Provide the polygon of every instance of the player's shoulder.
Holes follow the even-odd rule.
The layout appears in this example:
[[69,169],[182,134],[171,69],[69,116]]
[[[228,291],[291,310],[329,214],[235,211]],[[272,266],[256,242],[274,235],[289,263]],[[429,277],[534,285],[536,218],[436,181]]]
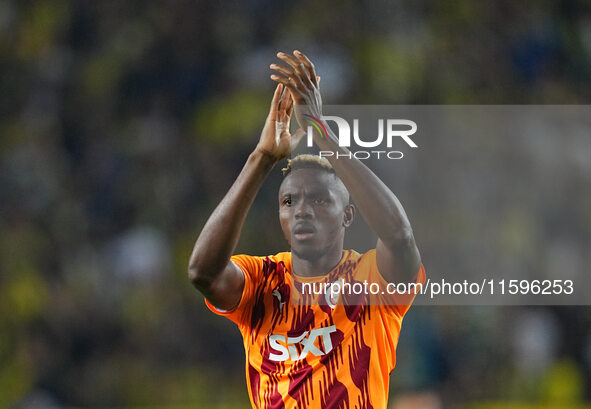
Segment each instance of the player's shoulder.
[[232,256],[231,260],[240,267],[245,268],[250,270],[252,268],[259,269],[263,269],[265,265],[278,265],[282,264],[286,267],[291,268],[291,252],[280,252],[275,254],[270,255],[262,256],[243,254],[237,254]]
[[279,263],[283,262],[286,265],[291,265],[291,252],[279,252],[279,253],[262,256],[256,256],[240,255],[246,257],[257,259],[264,263],[265,262]]
[[343,260],[347,260],[358,263],[363,262],[372,262],[372,260],[375,260],[376,254],[376,249],[374,248],[362,253],[352,249],[344,250],[344,255]]
[[287,263],[291,264],[291,252],[280,252],[273,255],[270,255],[266,257],[275,262],[284,262],[286,265]]
[[377,269],[376,249],[371,249],[362,253],[355,250],[345,250],[341,265],[343,270],[351,269],[356,279],[368,279]]

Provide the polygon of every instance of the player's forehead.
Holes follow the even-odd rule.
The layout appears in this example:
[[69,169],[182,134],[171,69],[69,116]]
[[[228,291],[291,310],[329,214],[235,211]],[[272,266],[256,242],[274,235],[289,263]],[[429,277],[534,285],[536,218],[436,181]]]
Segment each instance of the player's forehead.
[[286,176],[281,185],[279,191],[279,197],[288,194],[295,194],[304,191],[308,193],[329,193],[336,185],[336,178],[334,174],[318,168],[300,168],[292,171]]

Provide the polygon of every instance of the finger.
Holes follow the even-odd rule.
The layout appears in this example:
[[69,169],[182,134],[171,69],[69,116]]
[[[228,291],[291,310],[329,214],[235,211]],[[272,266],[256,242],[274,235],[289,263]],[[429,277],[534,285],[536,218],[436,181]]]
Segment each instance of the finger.
[[[286,98],[286,93],[284,92],[282,92],[279,102],[278,110],[282,112],[285,111],[285,106],[287,102],[288,98],[287,96]],[[282,88],[285,90],[288,88],[284,87]]]
[[279,146],[280,141],[282,134],[290,129],[289,118],[285,114],[285,110],[284,106],[287,100],[291,99],[291,94],[288,92],[286,87],[281,84],[278,84],[282,86],[282,91],[279,97],[277,112],[275,114],[275,141],[277,146]]
[[287,88],[284,86],[282,86],[282,87],[281,93],[279,98],[280,100],[280,104],[281,102],[285,97],[285,94],[288,93]]
[[284,88],[284,85],[281,83],[279,83],[276,88],[271,102],[270,111],[268,112],[272,113],[276,112],[279,105],[281,95]]
[[292,99],[290,91],[288,91],[287,87],[284,87],[284,91],[281,96],[279,103],[279,109],[281,112],[285,112],[288,110],[291,103]]
[[272,80],[287,88],[292,92],[295,88],[295,84],[292,83],[289,78],[286,78],[282,76],[274,74],[273,73],[270,77]]
[[[298,85],[305,86],[306,83],[310,83],[310,81],[302,80],[302,76],[295,72],[292,69],[275,64],[271,64],[270,67],[273,70],[287,77]],[[307,79],[307,75],[303,75],[303,77]]]
[[291,115],[291,111],[293,108],[293,99],[290,93],[288,96],[287,94],[286,111],[289,115]]
[[279,108],[278,106],[279,114],[283,117],[285,117],[289,108],[291,104],[292,97],[289,91],[285,92],[288,88],[284,87],[284,91],[281,95],[281,98],[279,102]]
[[281,59],[281,60],[289,64],[295,71],[298,74],[303,78],[309,79],[309,74],[302,62],[298,59],[292,56],[281,52],[276,55]]
[[319,83],[321,79],[321,77],[320,76],[316,76],[316,80],[318,85]]
[[286,121],[288,125],[288,130],[289,128],[289,127],[292,115],[293,107],[293,97],[292,99],[291,94],[287,95],[287,99],[286,103],[285,108]]
[[269,77],[274,81],[284,85],[284,87],[288,88],[292,95],[292,96],[298,100],[302,100],[303,98],[303,93],[299,90],[294,81],[291,81],[290,79],[277,75],[274,74]]
[[299,51],[300,50],[296,50],[295,49],[294,54],[298,59],[304,66],[307,71],[309,78],[316,84],[318,83],[319,79],[315,72],[315,68],[313,63],[309,60],[307,56]]
[[283,69],[275,69],[275,71],[280,72],[284,75],[288,77],[288,80],[303,91],[306,89],[310,88],[310,85],[313,85],[309,79],[306,74],[301,75],[288,68],[282,67],[275,64],[271,64],[270,67],[280,67]]
[[275,71],[288,77],[292,75],[293,75],[294,71],[292,69],[285,67],[281,65],[275,64],[270,64],[270,68]]

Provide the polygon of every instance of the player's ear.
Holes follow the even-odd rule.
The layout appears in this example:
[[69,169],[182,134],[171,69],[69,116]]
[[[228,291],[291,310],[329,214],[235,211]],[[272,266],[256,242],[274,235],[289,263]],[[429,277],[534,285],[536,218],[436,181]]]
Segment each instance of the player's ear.
[[344,212],[343,221],[343,226],[347,228],[351,225],[354,219],[355,215],[355,206],[352,204],[348,204],[345,208]]

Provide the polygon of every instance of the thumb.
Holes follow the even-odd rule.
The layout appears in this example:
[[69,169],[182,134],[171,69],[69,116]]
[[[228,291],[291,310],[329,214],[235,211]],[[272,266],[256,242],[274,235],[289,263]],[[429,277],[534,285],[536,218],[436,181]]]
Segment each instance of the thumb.
[[306,135],[306,131],[305,131],[301,128],[299,128],[291,137],[291,151],[294,151],[297,146],[300,142],[302,138]]

